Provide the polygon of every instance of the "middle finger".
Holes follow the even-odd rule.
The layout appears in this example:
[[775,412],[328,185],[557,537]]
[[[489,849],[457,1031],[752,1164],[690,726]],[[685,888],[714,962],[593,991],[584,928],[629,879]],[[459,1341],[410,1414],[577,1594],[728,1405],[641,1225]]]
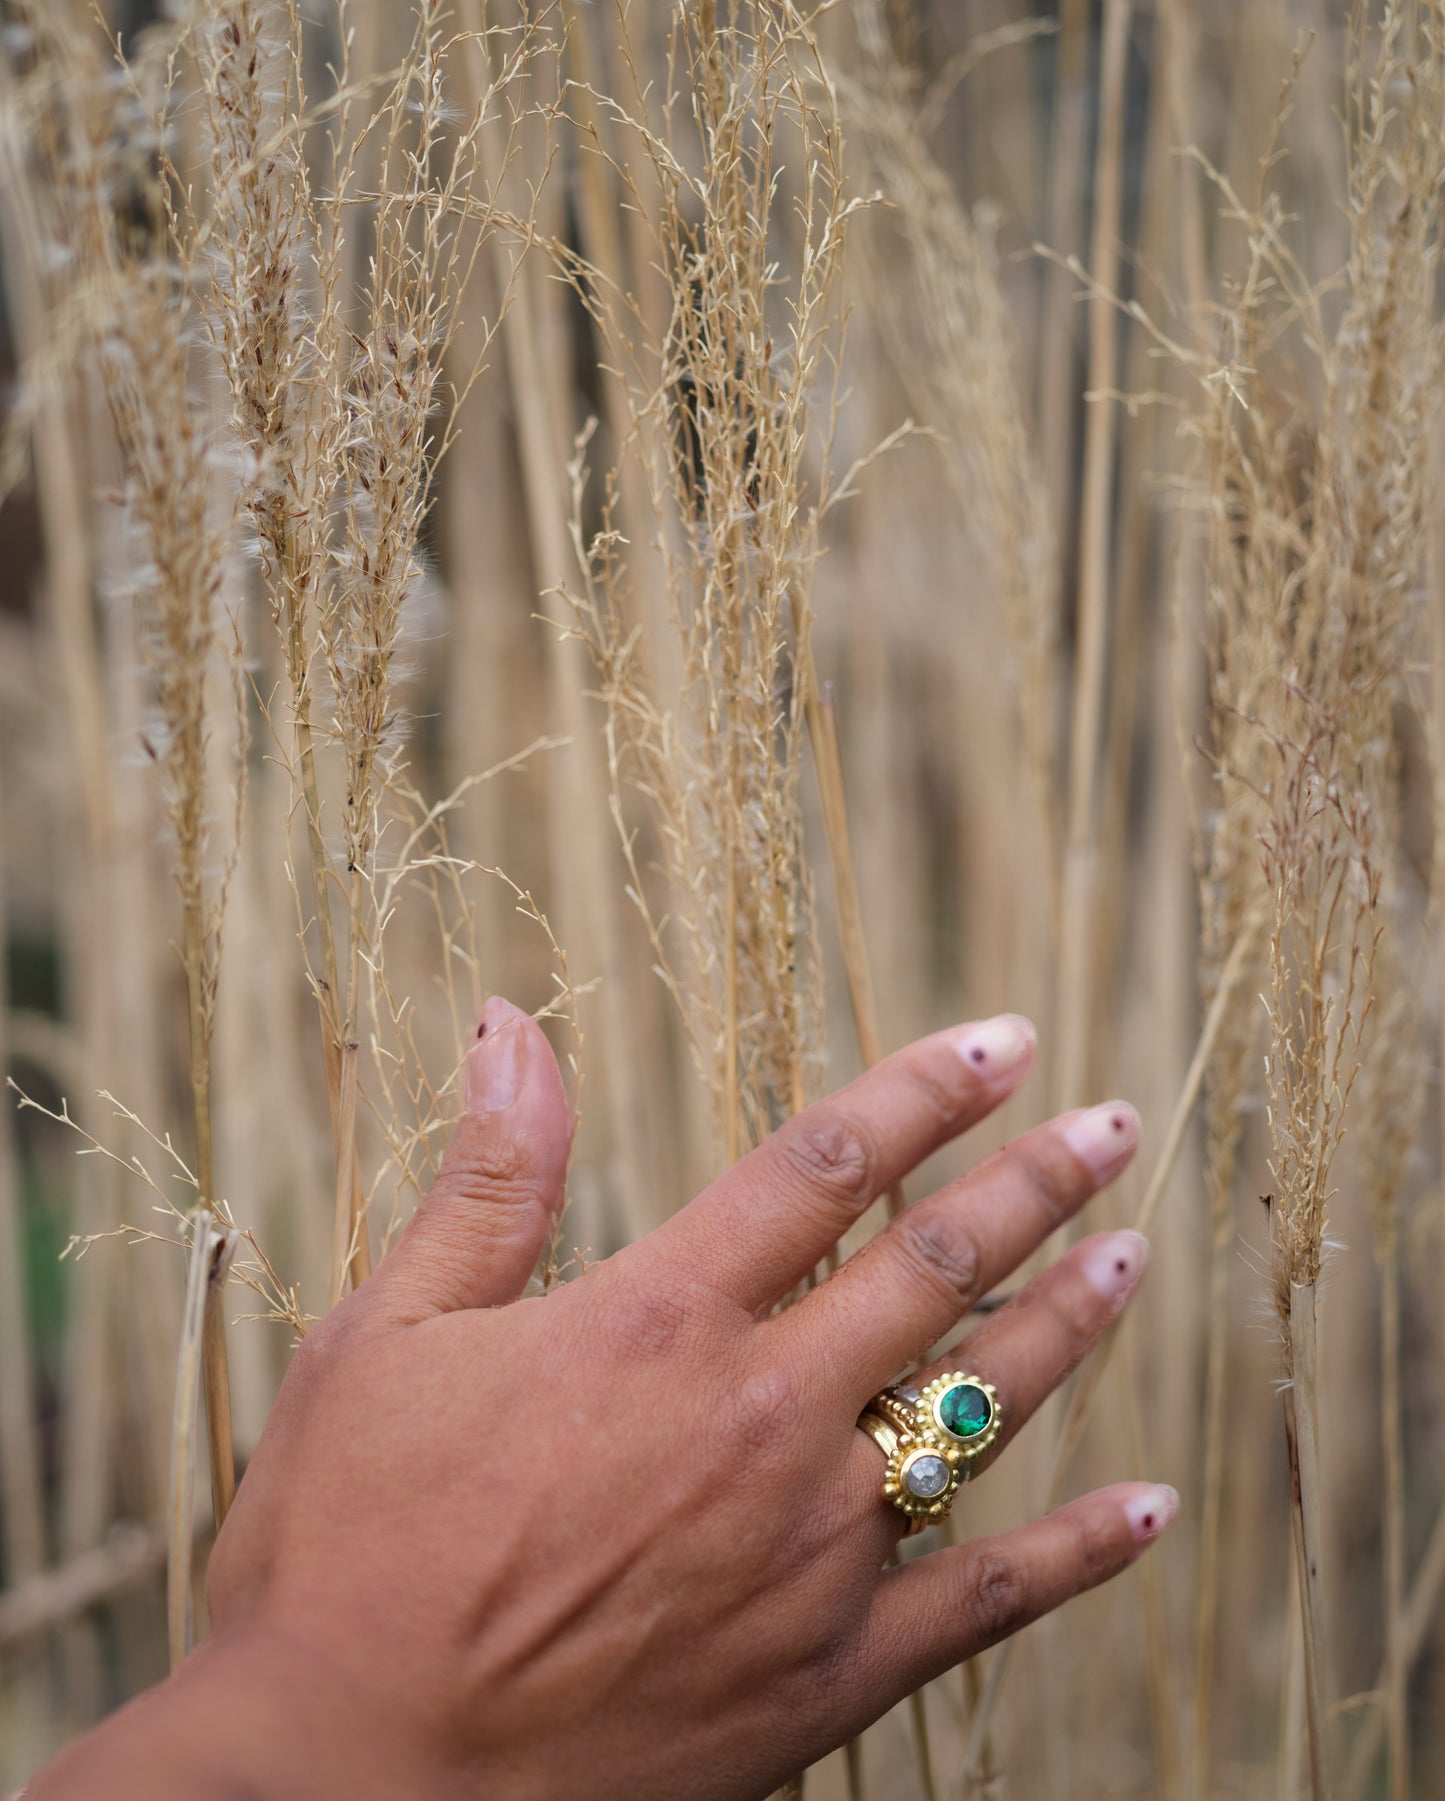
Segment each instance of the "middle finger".
[[[1007,1304],[909,1379],[919,1388],[952,1371],[977,1376],[997,1389],[1001,1431],[990,1448],[968,1466],[971,1482],[997,1458],[1047,1398],[1072,1372],[1133,1297],[1148,1263],[1148,1243],[1139,1232],[1124,1230],[1089,1237],[1040,1273]],[[849,1480],[856,1485],[860,1508],[873,1525],[873,1550],[881,1558],[898,1539],[905,1521],[897,1509],[883,1504],[878,1492],[881,1478],[878,1447],[863,1432],[855,1430]]]
[[1138,1141],[1139,1119],[1132,1106],[1119,1101],[1061,1116],[1017,1140],[959,1180],[909,1209],[811,1294],[767,1324],[769,1329],[799,1339],[798,1353],[843,1390],[842,1403],[859,1411],[873,1394],[920,1358],[989,1290],[1010,1273],[1130,1161]]

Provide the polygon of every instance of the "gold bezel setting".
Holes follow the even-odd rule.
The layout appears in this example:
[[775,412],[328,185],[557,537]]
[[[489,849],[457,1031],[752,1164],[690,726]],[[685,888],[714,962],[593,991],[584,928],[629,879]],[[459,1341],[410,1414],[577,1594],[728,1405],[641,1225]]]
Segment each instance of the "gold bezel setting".
[[[981,1456],[997,1441],[1001,1428],[1001,1411],[997,1389],[975,1374],[954,1372],[936,1378],[922,1390],[917,1404],[918,1424],[914,1435],[942,1445],[952,1461],[959,1459],[971,1463]],[[958,1387],[969,1387],[981,1392],[989,1404],[989,1416],[986,1424],[976,1433],[966,1437],[956,1434],[943,1423],[942,1406],[947,1394]]]
[[[884,1482],[884,1496],[903,1512],[913,1518],[934,1521],[948,1516],[961,1479],[959,1467],[942,1446],[927,1438],[899,1442],[888,1461]],[[913,1463],[924,1458],[939,1460],[948,1474],[944,1486],[932,1495],[915,1494],[906,1484],[906,1472]]]

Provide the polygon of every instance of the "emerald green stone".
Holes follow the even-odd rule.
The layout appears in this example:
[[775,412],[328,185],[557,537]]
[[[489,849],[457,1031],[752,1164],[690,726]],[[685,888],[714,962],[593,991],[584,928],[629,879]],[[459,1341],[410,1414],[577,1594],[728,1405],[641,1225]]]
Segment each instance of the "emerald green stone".
[[965,1440],[976,1437],[988,1427],[994,1413],[989,1397],[981,1387],[966,1383],[956,1385],[945,1392],[938,1404],[938,1418],[944,1429],[954,1437]]

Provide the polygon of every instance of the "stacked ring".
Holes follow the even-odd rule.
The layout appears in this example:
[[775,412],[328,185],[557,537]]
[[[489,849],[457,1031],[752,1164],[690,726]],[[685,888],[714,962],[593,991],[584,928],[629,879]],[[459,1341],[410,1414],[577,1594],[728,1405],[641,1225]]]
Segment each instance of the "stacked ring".
[[859,1422],[884,1452],[886,1459],[883,1496],[910,1518],[910,1532],[948,1516],[960,1487],[970,1476],[974,1462],[996,1441],[1001,1427],[1001,1412],[996,1389],[977,1375],[954,1373],[938,1377],[921,1390],[903,1385],[884,1390],[870,1402]]

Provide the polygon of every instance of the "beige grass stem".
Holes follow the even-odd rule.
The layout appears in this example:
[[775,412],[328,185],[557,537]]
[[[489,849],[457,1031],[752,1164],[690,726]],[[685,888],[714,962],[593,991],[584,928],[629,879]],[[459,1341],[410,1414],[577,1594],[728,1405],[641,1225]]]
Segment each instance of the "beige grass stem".
[[172,1432],[167,1565],[167,1621],[170,1664],[174,1670],[188,1653],[193,1641],[193,1529],[195,1486],[195,1432],[209,1296],[223,1283],[235,1246],[235,1237],[207,1208],[199,1208],[192,1221],[185,1298],[177,1357]]
[[[1230,953],[1202,1027],[1162,1145],[1135,1217],[1133,1228],[1147,1234],[1182,1149],[1217,1039],[1235,992],[1257,946],[1265,924],[1263,914],[1248,920]],[[1075,1384],[1054,1451],[1048,1494],[1049,1505],[1057,1503],[1063,1478],[1081,1442],[1083,1431],[1113,1350],[1116,1335],[1112,1331],[1096,1349]]]
[[1411,1801],[1411,1771],[1409,1704],[1409,1662],[1406,1642],[1405,1597],[1406,1480],[1403,1437],[1401,1359],[1401,1290],[1398,1246],[1394,1232],[1383,1235],[1379,1251],[1381,1290],[1381,1419],[1384,1490],[1383,1525],[1384,1596],[1386,1629],[1386,1684],[1390,1769],[1390,1801]]
[[1316,1290],[1313,1284],[1293,1284],[1290,1298],[1289,1333],[1293,1377],[1283,1399],[1291,1480],[1293,1530],[1303,1626],[1303,1667],[1313,1801],[1329,1801],[1332,1791],[1331,1723],[1327,1707],[1326,1633],[1322,1576],[1323,1522],[1323,1489],[1319,1457],[1316,1405],[1318,1378]]
[[[870,959],[868,955],[850,839],[847,802],[834,696],[831,683],[819,691],[810,651],[805,668],[808,695],[805,706],[832,869],[840,943],[860,1056],[865,1067],[872,1067],[882,1056]],[[890,1217],[895,1218],[905,1209],[904,1190],[900,1181],[889,1190],[887,1202]]]
[[1049,243],[1061,260],[1045,269],[1038,424],[1052,512],[1061,536],[1068,528],[1072,503],[1075,388],[1074,287],[1064,266],[1080,247],[1080,222],[1084,216],[1082,172],[1086,165],[1089,48],[1092,10],[1087,0],[1061,0],[1055,55],[1055,78],[1050,116],[1052,135],[1049,158],[1047,232]]
[[[1091,303],[1087,384],[1093,399],[1086,417],[1079,547],[1080,571],[1076,616],[1076,648],[1060,926],[1057,1019],[1056,1106],[1061,1109],[1080,1103],[1087,1087],[1094,1000],[1096,867],[1102,725],[1106,696],[1113,497],[1119,411],[1111,397],[1117,388],[1119,326],[1113,308],[1097,299]],[[1094,166],[1094,221],[1091,246],[1091,278],[1105,293],[1117,293],[1122,229],[1123,132],[1126,64],[1132,11],[1131,0],[1106,0],[1101,55],[1099,127]]]
[[334,1197],[331,1272],[331,1304],[336,1306],[344,1293],[348,1273],[352,1268],[355,1248],[365,1234],[365,1221],[356,1217],[354,1196],[357,1184],[356,1127],[359,1062],[359,1046],[352,1030],[340,1047],[340,1087],[337,1117],[337,1158]]
[[231,1393],[224,1294],[237,1241],[234,1232],[224,1232],[223,1241],[207,1264],[202,1329],[202,1374],[206,1414],[213,1517],[217,1531],[224,1525],[234,1499],[236,1486],[233,1441]]
[[[3,1521],[3,1565],[11,1585],[36,1577],[45,1560],[45,1517],[40,1443],[33,1403],[35,1393],[30,1314],[24,1278],[26,1263],[11,1105],[6,1094],[0,1097],[0,1517]],[[8,1067],[8,981],[0,962],[0,1073]],[[0,946],[8,945],[5,878],[4,837],[0,832]]]
[[[1439,1596],[1445,1584],[1445,1505],[1441,1505],[1416,1573],[1403,1614],[1403,1672],[1408,1676],[1439,1619]],[[1362,1801],[1386,1735],[1386,1717],[1380,1709],[1372,1708],[1360,1730],[1345,1767],[1340,1786],[1341,1801]],[[1387,1663],[1380,1668],[1372,1692],[1380,1694],[1386,1693],[1390,1675]]]

